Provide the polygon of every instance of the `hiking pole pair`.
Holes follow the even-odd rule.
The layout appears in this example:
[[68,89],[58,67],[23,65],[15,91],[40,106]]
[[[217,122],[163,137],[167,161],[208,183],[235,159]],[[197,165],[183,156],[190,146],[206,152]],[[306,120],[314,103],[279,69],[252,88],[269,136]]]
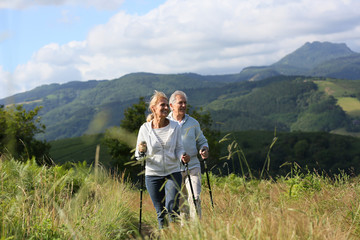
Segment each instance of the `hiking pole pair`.
[[145,160],[147,148],[146,143],[145,141],[142,141],[141,144],[143,148],[141,150],[143,151],[140,151],[141,163],[141,170],[140,175],[141,173],[140,184],[140,205],[139,222],[139,233],[141,234],[142,216],[142,202],[144,186],[145,165]]
[[[203,158],[204,167],[207,179],[207,182],[209,190],[210,197],[212,208],[214,208],[212,193],[210,182],[208,171],[207,164],[206,162],[207,158]],[[206,150],[204,147],[201,151],[202,152]]]

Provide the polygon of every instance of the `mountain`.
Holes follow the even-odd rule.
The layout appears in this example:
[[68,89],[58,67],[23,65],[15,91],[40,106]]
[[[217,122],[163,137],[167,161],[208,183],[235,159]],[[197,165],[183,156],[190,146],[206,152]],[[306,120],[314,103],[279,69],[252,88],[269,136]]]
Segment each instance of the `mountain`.
[[342,57],[330,60],[329,60],[318,65],[312,69],[310,70],[308,75],[313,76],[325,76],[334,78],[354,80],[359,80],[360,78],[360,54],[353,54],[351,55],[346,57]]
[[360,54],[352,51],[343,43],[338,44],[327,42],[316,42],[310,43],[308,42],[298,49],[284,57],[277,62],[269,66],[257,67],[250,67],[243,69],[239,76],[250,79],[259,80],[276,75],[296,75],[311,76],[326,77],[341,78],[353,80],[360,79],[360,63],[359,65]]
[[[44,106],[39,115],[46,126],[46,134],[37,137],[52,140],[104,132],[110,126],[119,125],[125,109],[138,101],[140,96],[148,100],[154,90],[164,91],[168,95],[178,89],[185,91],[188,95],[190,104],[194,108],[202,108],[211,114],[217,129],[227,131],[248,130],[252,129],[263,130],[273,130],[275,126],[279,131],[331,131],[342,128],[358,131],[360,127],[351,125],[352,121],[356,122],[358,116],[344,112],[349,108],[346,104],[349,99],[356,105],[360,98],[360,81],[336,80],[330,80],[319,76],[323,75],[351,79],[360,79],[359,75],[360,57],[343,44],[323,43],[308,43],[270,66],[249,67],[236,74],[206,76],[193,73],[174,74],[132,73],[116,79],[110,80],[81,82],[77,81],[60,84],[43,85],[25,93],[20,93],[10,97],[0,100],[0,105],[6,105],[12,103],[23,104],[26,109],[32,109],[37,106]],[[337,89],[344,89],[335,96],[328,96]],[[307,77],[291,76],[296,74],[308,76],[312,75],[317,77]],[[341,100],[346,105],[337,104],[337,100]],[[285,72],[290,76],[280,75]],[[330,87],[337,88],[329,91]]]
[[352,51],[343,43],[337,44],[326,42],[322,43],[318,42],[311,43],[307,43],[292,53],[286,56],[279,61],[271,65],[271,67],[278,71],[280,74],[287,75],[304,75],[310,70],[316,66],[322,63],[339,58],[346,57],[356,54],[356,53]]

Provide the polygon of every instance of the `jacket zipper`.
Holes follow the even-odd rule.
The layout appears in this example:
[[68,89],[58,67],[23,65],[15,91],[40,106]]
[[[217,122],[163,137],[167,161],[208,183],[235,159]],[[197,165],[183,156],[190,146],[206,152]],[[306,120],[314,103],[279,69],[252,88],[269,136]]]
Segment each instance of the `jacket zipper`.
[[166,169],[165,156],[164,151],[165,153],[164,148],[163,146],[162,149],[162,153],[163,157],[162,155],[163,159],[163,173],[166,174]]

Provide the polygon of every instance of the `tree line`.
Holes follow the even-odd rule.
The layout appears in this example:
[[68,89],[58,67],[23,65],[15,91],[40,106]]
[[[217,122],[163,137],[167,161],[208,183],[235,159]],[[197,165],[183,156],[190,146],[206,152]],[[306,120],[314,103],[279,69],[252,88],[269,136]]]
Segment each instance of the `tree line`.
[[[304,169],[332,174],[339,173],[342,169],[353,175],[359,174],[360,164],[360,139],[352,137],[336,135],[324,132],[278,132],[253,130],[251,131],[231,132],[233,136],[232,141],[237,144],[248,164],[247,175],[250,171],[258,177],[268,156],[270,160],[269,167],[266,171],[269,176],[283,175],[289,172],[289,166],[299,165]],[[43,140],[35,139],[36,134],[46,131],[45,125],[41,124],[40,119],[37,115],[41,107],[26,111],[22,105],[5,107],[0,105],[0,155],[12,157],[20,161],[24,161],[34,157],[39,165],[52,164],[51,156],[49,156],[50,144]],[[126,174],[136,180],[139,169],[133,166],[132,152],[134,148],[138,130],[145,121],[148,106],[142,96],[138,102],[127,108],[124,112],[124,117],[117,126],[107,130],[102,141],[106,146],[112,158],[111,162],[105,165],[123,172],[126,168]],[[214,123],[210,113],[199,108],[198,109],[188,106],[188,113],[198,120],[202,129],[210,144],[211,156],[208,163],[213,173],[222,175],[228,172],[235,172],[239,174],[241,169],[239,155],[234,154],[229,158],[221,158],[228,155],[229,146],[231,142],[219,142],[221,136],[230,132],[221,132],[214,129]],[[278,139],[271,150],[269,147],[274,137],[274,133]],[[324,103],[321,107],[325,108],[330,106]],[[114,135],[115,132],[120,132],[122,136]]]
[[12,157],[20,161],[26,161],[34,157],[39,164],[51,164],[51,161],[49,157],[50,144],[43,140],[39,140],[35,138],[36,134],[44,132],[46,128],[40,121],[40,118],[37,117],[38,113],[41,109],[41,107],[36,107],[32,110],[26,111],[22,105],[16,105],[5,107],[0,104],[0,157],[5,156]]

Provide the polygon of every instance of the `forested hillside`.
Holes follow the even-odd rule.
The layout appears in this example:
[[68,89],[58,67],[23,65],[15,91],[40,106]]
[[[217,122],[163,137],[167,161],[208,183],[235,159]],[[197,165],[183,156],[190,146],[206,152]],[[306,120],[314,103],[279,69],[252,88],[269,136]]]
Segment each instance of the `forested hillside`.
[[[349,116],[338,103],[336,98],[323,89],[318,87],[318,82],[326,82],[333,83],[333,89],[342,81],[337,81],[336,85],[334,80],[326,79],[298,77],[291,77],[279,76],[256,82],[246,82],[230,84],[222,88],[215,99],[211,98],[205,109],[209,110],[216,121],[220,129],[230,131],[255,129],[262,130],[271,130],[276,128],[280,131],[331,131],[338,128],[348,128],[352,127],[353,131],[357,131],[356,125],[352,120],[358,118]],[[359,92],[360,86],[360,82],[357,81],[349,83],[352,87],[352,92]],[[202,98],[207,95],[211,96],[210,89],[207,93],[195,97],[200,103]],[[352,99],[358,102],[359,100],[353,95]]]
[[[118,125],[123,116],[124,110],[139,99],[139,97],[151,95],[155,89],[169,93],[177,89],[181,89],[185,90],[198,88],[223,86],[225,84],[218,80],[213,76],[209,77],[209,80],[203,76],[195,74],[180,74],[166,75],[146,73],[129,74],[129,75],[110,81],[92,82],[91,89],[79,81],[61,85],[52,85],[40,87],[26,94],[27,98],[20,94],[15,96],[15,100],[20,99],[19,103],[23,103],[26,109],[31,109],[37,106],[43,106],[42,110],[39,114],[47,128],[45,134],[41,136],[49,140],[80,136],[84,134],[90,134],[102,132],[107,128],[111,126]],[[225,81],[233,81],[233,75],[225,76]],[[11,99],[5,99],[0,104],[5,104]]]
[[[247,81],[228,83],[206,81],[205,78],[187,78],[183,75],[176,76],[168,75],[160,77],[156,74],[140,74],[133,74],[116,80],[97,83],[95,88],[80,90],[72,88],[62,88],[53,92],[41,99],[31,101],[24,105],[26,109],[32,109],[37,106],[44,106],[39,115],[47,128],[43,136],[48,140],[59,139],[103,132],[109,127],[118,125],[123,117],[124,110],[143,96],[148,101],[150,96],[155,89],[162,91],[169,95],[176,89],[184,90],[188,94],[189,104],[196,108],[201,108],[205,111],[209,111],[215,123],[214,127],[220,131],[260,130],[297,131],[331,131],[342,128],[355,133],[360,130],[358,121],[359,116],[351,114],[346,105],[341,102],[345,99],[359,103],[360,87],[360,81],[338,80],[319,78],[288,76],[277,76],[259,81]],[[335,89],[341,89],[344,84],[348,85],[345,90],[339,92]],[[360,110],[360,104],[357,108],[351,111]],[[327,87],[318,86],[328,83]]]

